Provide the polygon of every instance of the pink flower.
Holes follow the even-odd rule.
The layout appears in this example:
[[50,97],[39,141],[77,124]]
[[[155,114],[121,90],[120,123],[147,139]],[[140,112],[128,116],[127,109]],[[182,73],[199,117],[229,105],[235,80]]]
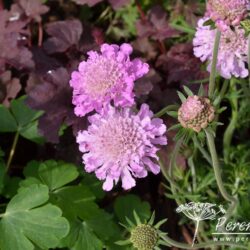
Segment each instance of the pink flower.
[[159,149],[156,145],[167,145],[167,140],[164,134],[166,131],[166,127],[161,119],[157,118],[153,118],[153,114],[149,109],[148,105],[143,104],[137,115],[128,108],[120,110],[109,106],[102,110],[101,114],[96,114],[89,117],[90,125],[87,131],[79,131],[77,138],[79,145],[79,150],[84,153],[83,158],[86,172],[94,172],[99,180],[104,180],[103,189],[107,191],[111,190],[116,183],[121,179],[123,188],[127,190],[136,185],[135,178],[143,178],[147,176],[147,172],[150,171],[157,175],[160,171],[160,167],[156,162],[158,159],[156,153]]
[[221,31],[224,31],[228,29],[230,25],[235,26],[239,25],[241,21],[245,18],[246,18],[247,14],[250,4],[249,5],[249,0],[207,0],[207,9],[206,16],[207,16],[213,20]]
[[106,105],[113,101],[115,106],[128,107],[134,104],[134,95],[133,91],[134,85],[134,81],[146,74],[148,72],[149,68],[148,64],[144,63],[139,59],[130,60],[130,55],[133,49],[129,44],[123,44],[119,47],[118,45],[113,45],[103,44],[101,47],[101,54],[94,51],[88,52],[88,60],[80,63],[78,70],[73,72],[71,77],[70,84],[73,89],[73,103],[75,106],[75,114],[78,116],[83,116],[94,110],[99,111]]
[[[223,32],[222,32],[220,41],[218,58],[217,59],[217,70],[220,75],[229,80],[232,76],[243,78],[248,77],[248,70],[246,66],[247,60],[248,41],[244,31],[240,26],[236,26],[234,30],[229,29]],[[197,30],[195,36],[193,40],[194,50],[194,55],[199,58],[200,58],[202,62],[207,61],[209,62],[208,67],[208,71],[210,71],[213,52],[214,43],[216,34],[216,30],[211,28],[210,26],[204,26],[204,24],[209,18],[203,18],[199,20]]]

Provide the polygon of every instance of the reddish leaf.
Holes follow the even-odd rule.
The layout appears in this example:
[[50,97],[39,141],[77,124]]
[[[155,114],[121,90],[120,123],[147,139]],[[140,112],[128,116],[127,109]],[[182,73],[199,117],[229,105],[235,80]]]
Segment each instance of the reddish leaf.
[[21,89],[21,85],[19,79],[11,77],[11,72],[9,71],[7,71],[0,75],[0,103],[2,103],[6,106],[8,107],[10,103],[11,100],[15,98]]
[[64,52],[72,46],[75,45],[75,47],[79,43],[83,30],[81,22],[78,20],[67,20],[65,21],[59,21],[48,24],[46,29],[47,33],[51,36],[44,44],[44,47],[47,53],[50,54],[61,52]]

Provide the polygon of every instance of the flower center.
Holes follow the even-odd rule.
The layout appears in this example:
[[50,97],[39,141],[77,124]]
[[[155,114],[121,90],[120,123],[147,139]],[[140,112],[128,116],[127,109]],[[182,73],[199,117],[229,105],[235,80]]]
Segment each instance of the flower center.
[[102,158],[106,158],[106,161],[110,161],[115,162],[123,161],[123,159],[130,159],[132,154],[138,154],[141,146],[143,146],[143,137],[144,139],[143,131],[139,124],[136,123],[133,118],[116,117],[112,117],[106,122],[101,124],[98,131],[98,134],[95,141],[94,148],[96,154],[101,155]]
[[106,95],[112,87],[114,87],[121,76],[120,70],[118,64],[115,60],[110,59],[100,56],[98,56],[95,60],[90,63],[86,63],[86,70],[85,74],[86,80],[85,90],[87,94],[94,98],[97,98]]
[[182,104],[181,109],[181,113],[182,119],[186,121],[191,120],[195,118],[200,114],[204,107],[201,102],[198,98],[192,96],[192,97],[190,96],[185,103]]
[[131,237],[130,240],[135,248],[141,250],[151,250],[156,246],[158,238],[158,235],[156,229],[149,225],[143,224],[141,224],[134,228],[131,233]]

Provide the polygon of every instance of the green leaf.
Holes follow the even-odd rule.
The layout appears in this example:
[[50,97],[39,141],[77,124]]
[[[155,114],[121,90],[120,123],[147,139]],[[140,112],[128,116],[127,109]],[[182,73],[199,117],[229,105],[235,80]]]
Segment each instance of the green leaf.
[[61,217],[62,213],[60,209],[54,205],[48,204],[44,205],[47,201],[49,197],[48,192],[48,188],[44,185],[38,185],[34,184],[26,188],[20,188],[18,194],[12,198],[8,205],[5,213],[0,222],[0,250],[33,250],[35,244],[42,249],[54,248],[59,243],[60,239],[66,236],[69,230],[69,225],[66,219]]
[[79,174],[75,165],[67,163],[61,162],[57,162],[53,160],[49,160],[44,162],[40,164],[39,171],[39,176],[43,183],[44,183],[48,186],[50,190],[54,190],[59,188],[71,182],[77,178]]
[[21,136],[22,136],[27,139],[36,143],[41,144],[45,143],[45,138],[40,135],[38,131],[38,121],[36,120],[22,128],[20,131]]
[[85,222],[83,222],[78,224],[76,229],[75,230],[76,235],[77,235],[75,243],[71,249],[74,250],[86,250],[101,250],[103,249],[103,245],[101,241],[98,239]]
[[17,125],[16,121],[10,112],[5,106],[1,105],[0,106],[0,132],[15,132],[17,129]]
[[5,185],[4,190],[3,194],[4,192],[4,197],[8,198],[12,198],[15,194],[16,196],[17,191],[19,187],[19,184],[22,179],[19,177],[12,177],[6,176],[5,179]]
[[179,91],[177,91],[177,93],[182,103],[184,103],[186,101],[186,97],[183,95],[184,94]]
[[112,237],[113,237],[114,239],[115,235],[117,240],[120,236],[120,232],[121,234],[119,227],[114,222],[111,215],[105,211],[101,209],[100,208],[97,214],[91,219],[86,220],[87,225],[92,229],[99,238],[106,241],[107,240]]
[[18,124],[18,126],[20,129],[24,127],[26,125],[30,123],[35,120],[41,116],[43,112],[41,111],[32,110],[32,109],[27,106],[24,102],[26,98],[26,96],[23,96],[18,99],[12,101],[11,104],[10,108]]
[[84,186],[68,186],[63,188],[62,188],[51,194],[51,202],[56,205],[60,207],[63,211],[66,217],[72,219],[78,217],[84,220],[86,219],[93,218],[99,210],[98,206],[94,203],[95,197],[88,187]]
[[40,162],[33,160],[29,162],[28,163],[25,167],[23,171],[23,173],[26,178],[29,177],[34,177],[39,178],[38,171],[39,165],[40,167]]
[[88,186],[93,193],[97,199],[101,199],[104,198],[105,194],[105,193],[102,188],[103,183],[99,180],[93,175],[84,172],[84,176],[82,181],[83,185]]
[[149,219],[151,215],[149,202],[141,201],[140,198],[135,195],[130,194],[125,196],[119,197],[117,198],[114,205],[114,210],[117,217],[119,218],[120,222],[126,225],[127,224],[126,219],[126,217],[133,222],[135,222],[135,217],[134,219],[133,211],[135,211],[139,217],[142,222],[143,222]]
[[194,95],[192,91],[186,86],[183,86],[183,88],[185,92],[188,96],[193,96]]
[[177,118],[178,116],[178,112],[176,111],[170,111],[166,112],[168,115],[174,118]]

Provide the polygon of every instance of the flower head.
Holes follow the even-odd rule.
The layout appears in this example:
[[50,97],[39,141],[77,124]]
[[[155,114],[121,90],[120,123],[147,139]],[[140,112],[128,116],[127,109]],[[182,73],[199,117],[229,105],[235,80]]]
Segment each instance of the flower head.
[[[233,30],[229,29],[222,33],[219,46],[219,52],[217,60],[217,70],[223,78],[230,79],[232,76],[244,78],[248,76],[248,70],[245,65],[247,61],[247,51],[248,47],[244,29],[238,26]],[[204,63],[207,59],[209,63],[208,67],[208,71],[210,71],[213,52],[213,48],[216,34],[216,30],[212,29],[209,25],[204,27],[204,23],[209,19],[205,18],[199,19],[197,30],[195,37],[193,41],[194,49],[194,53],[196,57],[200,58]]]
[[158,239],[158,234],[156,229],[150,225],[145,224],[141,224],[137,226],[131,231],[131,235],[130,240],[133,245],[136,249],[145,250],[151,250],[156,246]]
[[129,44],[123,44],[119,47],[118,45],[113,45],[103,44],[101,47],[101,54],[94,51],[88,52],[88,60],[80,63],[78,70],[73,72],[71,77],[70,84],[73,89],[73,103],[75,106],[75,114],[78,116],[82,116],[94,110],[99,112],[102,107],[113,101],[115,106],[125,107],[130,106],[134,103],[134,92],[133,94],[134,81],[146,74],[149,68],[147,64],[138,59],[130,60],[130,55],[133,49]]
[[153,114],[148,107],[145,103],[141,108],[137,115],[128,108],[121,110],[108,106],[104,109],[101,114],[96,114],[88,118],[91,124],[87,131],[79,131],[77,138],[80,151],[84,153],[83,160],[87,172],[91,172],[95,171],[96,176],[101,180],[105,180],[102,188],[107,191],[112,190],[114,182],[117,183],[121,178],[123,189],[129,189],[136,185],[134,178],[142,178],[147,176],[147,172],[150,171],[157,175],[160,171],[160,166],[153,161],[158,159],[156,152],[159,150],[157,145],[166,145],[167,141],[164,135],[166,128],[161,119],[153,118]]
[[206,15],[214,21],[217,25],[220,30],[225,31],[229,28],[230,25],[235,26],[239,25],[242,19],[243,20],[247,15],[248,10],[250,3],[249,5],[249,0],[226,0],[228,1],[222,0],[208,0],[207,3],[207,10]]
[[206,128],[210,122],[214,119],[214,115],[215,111],[213,106],[210,103],[209,99],[208,99],[204,97],[200,97],[195,95],[196,96],[189,96],[186,101],[182,104],[178,111],[178,119],[182,126],[186,128],[190,128],[197,132],[200,132],[202,128]]
[[130,232],[130,236],[128,240],[122,241],[117,242],[118,245],[131,245],[132,243],[133,248],[140,250],[154,250],[159,249],[159,245],[168,245],[164,242],[164,238],[166,234],[166,233],[160,231],[160,229],[159,229],[162,224],[166,222],[166,219],[159,221],[155,226],[154,224],[155,214],[153,213],[149,221],[147,222],[141,222],[141,220],[137,214],[138,213],[134,212],[134,216],[136,223],[135,225],[130,219],[126,218],[127,222],[129,226],[123,226]]

